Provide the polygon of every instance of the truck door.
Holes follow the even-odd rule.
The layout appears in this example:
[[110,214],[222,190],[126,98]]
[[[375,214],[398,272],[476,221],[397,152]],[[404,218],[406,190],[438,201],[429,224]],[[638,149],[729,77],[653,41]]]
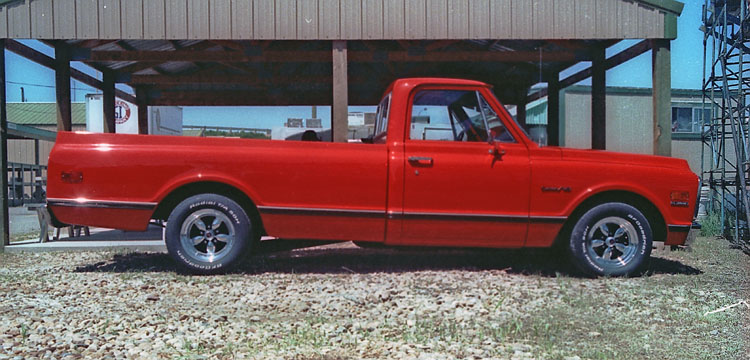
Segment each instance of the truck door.
[[[404,171],[403,210],[400,214],[391,212],[391,217],[401,217],[400,244],[419,245],[521,247],[524,243],[528,226],[530,169],[528,148],[508,130],[506,113],[501,117],[487,102],[479,89],[459,89],[421,88],[414,92],[410,101],[411,115],[404,146]],[[490,136],[495,141],[487,141]]]

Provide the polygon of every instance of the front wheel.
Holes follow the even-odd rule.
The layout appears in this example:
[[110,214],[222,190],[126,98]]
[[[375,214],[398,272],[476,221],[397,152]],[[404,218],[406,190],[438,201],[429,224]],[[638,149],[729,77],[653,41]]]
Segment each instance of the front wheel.
[[213,274],[225,271],[235,264],[249,248],[252,234],[250,220],[241,206],[227,197],[215,194],[201,194],[187,198],[176,206],[169,216],[166,229],[166,243],[169,254],[192,273]]
[[652,230],[646,217],[635,207],[622,203],[606,203],[594,207],[586,212],[576,223],[572,231],[569,244],[569,249],[572,259],[579,269],[588,274],[598,276],[626,276],[639,273],[648,263],[652,247]]

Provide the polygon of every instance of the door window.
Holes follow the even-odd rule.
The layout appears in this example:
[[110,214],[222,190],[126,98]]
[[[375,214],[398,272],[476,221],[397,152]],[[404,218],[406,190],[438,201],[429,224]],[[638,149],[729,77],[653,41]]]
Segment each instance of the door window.
[[507,131],[497,114],[486,101],[477,91],[457,90],[423,90],[416,93],[412,105],[409,139],[414,140],[427,140],[469,142],[486,142],[490,133],[498,141],[514,142],[513,138]]

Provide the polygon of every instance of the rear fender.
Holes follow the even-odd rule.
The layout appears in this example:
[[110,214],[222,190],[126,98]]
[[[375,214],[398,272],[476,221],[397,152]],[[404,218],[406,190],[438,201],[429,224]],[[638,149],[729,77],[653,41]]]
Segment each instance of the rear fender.
[[232,176],[222,173],[209,173],[202,172],[196,173],[184,174],[162,187],[157,193],[158,195],[155,201],[160,204],[162,201],[174,191],[183,186],[199,182],[211,182],[222,183],[233,187],[242,192],[252,200],[256,205],[260,205],[258,194],[244,183]]

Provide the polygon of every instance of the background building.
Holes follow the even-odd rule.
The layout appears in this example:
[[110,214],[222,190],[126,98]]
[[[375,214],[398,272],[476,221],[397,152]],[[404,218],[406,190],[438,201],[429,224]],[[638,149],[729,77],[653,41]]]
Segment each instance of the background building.
[[[652,89],[645,88],[608,87],[606,91],[606,150],[642,154],[651,154],[654,144],[652,115],[653,117]],[[708,122],[710,114],[710,104],[704,109],[701,90],[691,90],[673,89],[671,93],[672,99],[671,106],[672,122],[671,133],[672,139],[671,146],[672,156],[687,160],[693,172],[700,175],[701,169],[702,146],[701,135],[701,115]],[[560,114],[561,146],[585,149],[591,149],[591,129],[589,125],[591,117],[591,86],[571,86],[560,92]],[[527,108],[526,121],[530,133],[535,140],[545,142],[541,138],[546,132],[548,105],[546,97],[530,103]]]

